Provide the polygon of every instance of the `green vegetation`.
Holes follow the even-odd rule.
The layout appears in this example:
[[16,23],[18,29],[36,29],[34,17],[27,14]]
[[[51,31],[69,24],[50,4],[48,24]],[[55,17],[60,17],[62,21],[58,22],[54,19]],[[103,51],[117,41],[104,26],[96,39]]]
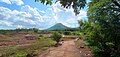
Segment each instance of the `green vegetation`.
[[[79,21],[81,31],[85,38],[86,44],[91,48],[94,55],[94,57],[120,57],[120,10],[119,12],[120,8],[120,4],[119,3],[120,1],[116,0],[91,0],[93,1],[89,3],[88,17],[89,19],[85,21]],[[118,2],[115,2],[116,1]]]
[[52,37],[57,43],[58,46],[60,40],[62,37],[62,35],[60,33],[56,32],[52,35]]
[[56,42],[54,41],[50,38],[45,38],[41,37],[43,38],[38,38],[35,43],[28,45],[24,45],[10,46],[0,47],[0,57],[25,57],[29,54],[34,55],[32,56],[37,56],[38,54],[39,53],[47,49],[51,46],[55,45]]
[[20,32],[33,33],[37,33],[41,32],[39,29],[35,28],[25,29],[27,28],[21,28],[23,29],[19,29],[9,30],[0,30],[0,34],[8,35],[11,34]]
[[[89,6],[87,14],[88,16],[88,20],[81,20],[79,21],[80,27],[79,26],[80,31],[79,33],[74,30],[75,31],[74,33],[72,32],[73,35],[79,35],[86,41],[86,45],[90,47],[92,50],[94,57],[120,57],[120,1],[118,0],[91,0],[88,5]],[[55,44],[55,43],[52,39],[44,38],[39,38],[36,42],[31,45],[26,46],[14,46],[0,47],[0,55],[4,57],[25,57],[27,54],[31,53],[31,54],[35,55],[39,52],[45,50],[51,46]],[[75,14],[79,14],[79,10],[82,8],[84,8],[86,4],[86,0],[59,0],[61,4],[64,8],[68,8],[72,7],[74,10]],[[43,31],[39,31],[36,29],[29,29],[31,30],[25,29],[21,30],[17,29],[16,31],[10,30],[2,30],[1,29],[0,34],[11,34],[9,33],[13,32],[11,33],[23,31],[29,32],[33,31],[31,32],[39,33],[43,32]],[[55,32],[52,36],[54,40],[58,43],[60,40],[62,36],[59,33]],[[44,4],[52,4],[52,0],[36,0],[34,1],[39,1]],[[70,32],[63,32],[67,30],[60,31],[60,33],[67,34],[72,33]],[[66,27],[60,25],[57,29],[61,26],[61,27],[66,28]],[[49,32],[45,30],[44,33]],[[7,40],[3,40],[1,41],[5,41]]]
[[14,33],[16,31],[12,30],[0,30],[0,34],[5,34],[5,35]]
[[38,33],[39,31],[40,30],[36,28],[32,28],[26,29],[27,28],[24,28],[20,29],[16,29],[13,31],[20,32],[31,32]]
[[62,33],[65,35],[71,35],[71,32],[70,31],[66,31]]
[[2,38],[1,40],[0,38],[0,42],[10,42],[14,41],[14,39],[8,38]]

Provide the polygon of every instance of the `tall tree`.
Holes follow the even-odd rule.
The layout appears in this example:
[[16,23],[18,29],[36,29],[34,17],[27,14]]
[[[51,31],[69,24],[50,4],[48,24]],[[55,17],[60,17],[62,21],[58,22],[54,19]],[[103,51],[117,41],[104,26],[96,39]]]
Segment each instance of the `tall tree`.
[[[79,21],[80,27],[80,28],[84,33],[86,37],[85,40],[86,38],[87,45],[91,48],[92,48],[93,53],[95,57],[119,57],[120,55],[120,7],[119,9],[120,1],[118,0],[114,0],[115,1],[112,0],[91,0],[93,1],[89,3],[88,16],[88,21]],[[116,2],[113,2],[116,1],[117,1],[117,5]]]

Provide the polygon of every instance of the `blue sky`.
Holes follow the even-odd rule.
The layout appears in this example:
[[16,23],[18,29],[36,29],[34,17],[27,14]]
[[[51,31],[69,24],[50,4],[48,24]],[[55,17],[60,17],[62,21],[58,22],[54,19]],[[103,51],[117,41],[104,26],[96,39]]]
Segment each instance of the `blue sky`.
[[24,28],[34,28],[45,29],[50,27],[57,23],[61,23],[69,27],[78,27],[78,23],[77,20],[86,19],[87,19],[87,10],[86,8],[81,10],[79,15],[75,16],[75,15],[72,8],[68,9],[62,8],[59,2],[55,3],[54,2],[51,6],[47,5],[49,6],[44,5],[39,2],[34,2],[34,0],[0,0],[0,29],[9,29]]

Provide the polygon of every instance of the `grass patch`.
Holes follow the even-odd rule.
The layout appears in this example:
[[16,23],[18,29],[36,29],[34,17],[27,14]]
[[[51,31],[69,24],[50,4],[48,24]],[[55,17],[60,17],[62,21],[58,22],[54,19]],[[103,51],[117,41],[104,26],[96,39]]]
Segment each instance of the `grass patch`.
[[4,39],[0,39],[0,42],[10,42],[14,40],[15,39],[7,38],[2,38]]
[[36,42],[30,45],[24,46],[12,46],[0,47],[0,57],[2,56],[3,57],[26,57],[27,54],[32,54],[33,56],[37,56],[38,54],[39,53],[45,50],[46,50],[51,46],[55,45],[56,42],[54,41],[50,38],[42,38],[44,37],[37,39]]
[[81,46],[80,41],[80,40],[76,41],[75,40],[75,45],[76,47],[80,47]]

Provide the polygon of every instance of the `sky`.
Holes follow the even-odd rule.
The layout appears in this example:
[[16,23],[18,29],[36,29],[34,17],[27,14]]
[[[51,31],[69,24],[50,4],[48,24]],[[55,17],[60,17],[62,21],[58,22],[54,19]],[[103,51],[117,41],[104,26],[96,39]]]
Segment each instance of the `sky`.
[[55,3],[54,3],[50,6],[51,5],[47,5],[47,6],[40,3],[41,2],[36,2],[33,0],[0,0],[0,29],[9,29],[24,28],[33,28],[46,29],[56,24],[57,23],[61,23],[66,26],[74,28],[79,26],[78,24],[78,20],[82,20],[80,19],[86,20],[87,18],[87,7],[83,8],[85,9],[80,10],[80,14],[76,16],[75,13],[74,13],[72,8],[68,9],[62,8],[60,3],[59,2]]

